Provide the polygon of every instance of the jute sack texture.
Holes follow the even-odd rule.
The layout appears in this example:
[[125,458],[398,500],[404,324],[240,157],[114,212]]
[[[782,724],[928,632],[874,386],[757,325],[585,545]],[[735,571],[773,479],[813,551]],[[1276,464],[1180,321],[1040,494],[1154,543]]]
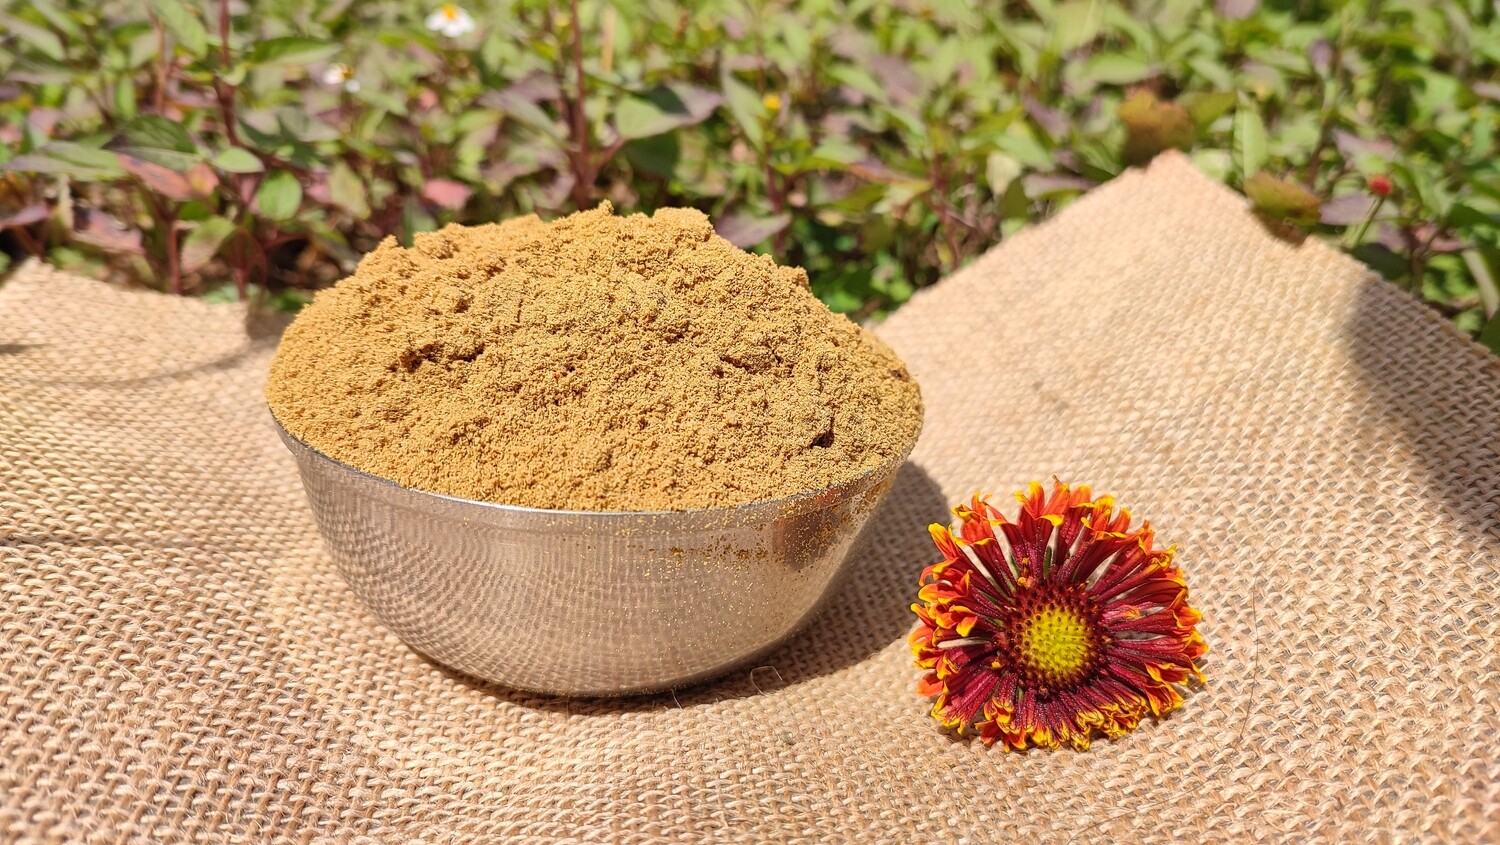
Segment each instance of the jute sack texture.
[[[0,289],[0,840],[18,842],[1075,842],[1500,841],[1500,623],[1498,616],[1500,362],[1353,261],[1314,241],[1294,245],[1267,232],[1236,197],[1175,156],[1121,177],[917,297],[879,328],[921,381],[929,408],[925,434],[890,499],[860,543],[850,584],[807,631],[761,662],[712,685],[626,701],[564,701],[518,694],[462,678],[411,652],[358,605],[323,553],[289,456],[273,434],[260,392],[276,334],[236,308],[120,290],[29,264]],[[923,528],[976,489],[999,494],[1052,475],[1114,494],[1179,550],[1209,644],[1208,683],[1168,718],[1085,752],[1006,754],[943,736],[928,718],[905,641],[918,571],[935,558]]]

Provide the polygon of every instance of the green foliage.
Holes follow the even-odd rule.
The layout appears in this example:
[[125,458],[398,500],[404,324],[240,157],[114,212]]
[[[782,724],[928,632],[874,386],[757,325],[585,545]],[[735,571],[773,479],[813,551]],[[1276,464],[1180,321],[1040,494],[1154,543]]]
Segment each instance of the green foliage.
[[476,26],[427,28],[431,7],[404,0],[264,0],[251,4],[221,0],[0,0],[0,246],[184,292],[254,292],[290,307],[344,273],[382,237],[533,212],[551,216],[609,198],[623,211],[687,204],[709,212],[727,238],[805,267],[830,306],[863,316],[883,312],[1010,233],[1164,149],[1186,150],[1204,170],[1249,193],[1263,216],[1332,239],[1499,347],[1500,267],[1500,27],[1493,4],[1389,2],[1051,2],[977,4],[938,0],[704,0],[686,7],[666,0],[580,0],[577,19],[568,3],[494,0],[466,7]]
[[1319,222],[1321,211],[1319,199],[1305,188],[1259,171],[1247,179],[1244,185],[1245,192],[1257,213],[1271,221],[1310,226]]

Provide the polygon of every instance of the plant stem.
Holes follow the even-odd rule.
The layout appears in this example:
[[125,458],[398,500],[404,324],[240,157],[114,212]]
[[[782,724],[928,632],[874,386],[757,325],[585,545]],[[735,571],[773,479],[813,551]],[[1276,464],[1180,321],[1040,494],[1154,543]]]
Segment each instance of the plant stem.
[[168,221],[165,233],[165,246],[170,286],[173,293],[180,296],[185,294],[184,284],[181,273],[178,242],[177,241],[178,235],[175,218]]
[[945,244],[949,252],[949,269],[956,267],[959,261],[959,248],[954,238],[955,234],[951,211],[948,204],[949,181],[946,170],[942,166],[942,155],[937,155],[929,165],[929,178],[933,186],[931,190],[932,204],[939,216],[939,223]]
[[42,243],[29,232],[27,226],[19,226],[11,230],[20,242],[25,250],[34,257],[41,258],[45,257]]
[[249,269],[242,257],[237,257],[235,261],[231,263],[231,268],[238,297],[240,301],[246,300],[248,291],[248,277]]
[[[1320,94],[1320,115],[1318,139],[1310,157],[1305,180],[1310,190],[1317,192],[1317,179],[1322,167],[1321,158],[1331,139],[1331,131],[1335,122],[1336,112],[1335,105],[1341,84],[1343,57],[1347,27],[1347,23],[1341,13],[1339,34],[1334,44],[1331,61],[1332,83],[1325,83]],[[1333,96],[1329,96],[1330,84]]]
[[1431,232],[1421,243],[1417,244],[1414,230],[1408,230],[1408,240],[1413,246],[1410,257],[1411,289],[1414,295],[1420,300],[1424,300],[1423,285],[1427,260],[1433,243],[1444,231],[1434,224]]
[[165,111],[165,100],[168,81],[168,66],[169,60],[166,48],[167,42],[165,28],[159,19],[153,16],[152,24],[157,36],[158,68],[156,89],[154,93],[154,112],[159,115]]
[[572,28],[572,59],[576,80],[576,98],[572,108],[573,135],[576,148],[575,182],[573,186],[574,202],[579,209],[585,209],[591,202],[597,170],[591,157],[586,110],[587,87],[582,54],[582,23],[578,0],[570,0]]
[[223,76],[230,68],[229,40],[231,29],[231,20],[228,0],[219,0],[220,73],[215,76],[214,85],[227,140],[234,146],[242,146],[238,133],[235,100],[236,88],[224,81]]
[[1370,227],[1373,221],[1385,202],[1386,197],[1377,197],[1375,202],[1350,243],[1351,248],[1359,245]]
[[162,234],[161,242],[165,256],[170,289],[173,294],[182,296],[185,292],[180,265],[176,223],[177,217],[176,210],[167,205],[148,187],[142,185],[142,191],[151,210],[154,224]]

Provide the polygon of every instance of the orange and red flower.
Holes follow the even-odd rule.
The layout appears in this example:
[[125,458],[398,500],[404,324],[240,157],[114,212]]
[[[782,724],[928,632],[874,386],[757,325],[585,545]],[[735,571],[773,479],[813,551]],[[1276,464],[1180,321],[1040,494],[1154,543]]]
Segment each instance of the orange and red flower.
[[959,522],[952,529],[933,524],[930,531],[945,559],[924,569],[918,603],[912,606],[921,623],[910,639],[918,667],[928,671],[918,686],[922,694],[936,697],[932,716],[960,734],[975,731],[986,744],[1001,743],[1008,751],[1034,746],[1087,748],[1095,732],[1113,738],[1135,728],[1147,712],[1158,716],[1183,704],[1177,685],[1204,677],[1195,661],[1209,651],[1196,626],[1202,616],[1188,604],[1188,587],[1172,561],[1175,548],[1152,549],[1154,534],[1148,522],[1132,532],[1128,510],[1115,510],[1113,498],[1057,482],[1049,497],[1038,482],[1017,496],[1023,507],[1013,523],[980,496],[954,510]]

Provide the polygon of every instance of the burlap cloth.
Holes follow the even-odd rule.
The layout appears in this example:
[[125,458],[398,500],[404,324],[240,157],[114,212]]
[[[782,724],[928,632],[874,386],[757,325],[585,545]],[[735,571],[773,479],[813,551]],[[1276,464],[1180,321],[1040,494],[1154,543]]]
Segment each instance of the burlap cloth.
[[[1272,238],[1231,194],[1174,157],[1122,177],[914,299],[879,329],[920,378],[929,406],[926,432],[889,503],[861,543],[853,581],[806,633],[763,662],[713,685],[645,699],[573,703],[516,694],[459,678],[408,650],[360,608],[323,553],[288,454],[272,432],[260,392],[275,333],[249,327],[242,309],[124,291],[28,265],[0,290],[0,837],[22,842],[203,841],[949,842],[1076,841],[1495,841],[1500,835],[1500,623],[1497,619],[1500,364],[1410,299],[1327,246]],[[945,738],[928,718],[905,641],[918,571],[935,557],[922,527],[976,488],[999,493],[1052,474],[1114,493],[1178,545],[1211,648],[1207,686],[1169,718],[1083,752],[1008,754]]]

